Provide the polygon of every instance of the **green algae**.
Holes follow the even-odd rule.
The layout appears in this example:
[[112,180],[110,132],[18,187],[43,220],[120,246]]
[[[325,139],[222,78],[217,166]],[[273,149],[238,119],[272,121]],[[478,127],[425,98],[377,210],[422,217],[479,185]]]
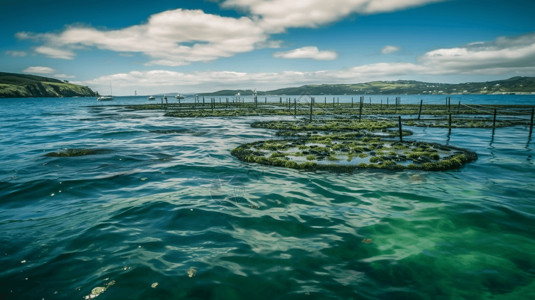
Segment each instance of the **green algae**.
[[[451,122],[451,128],[485,128],[504,127],[524,125],[529,125],[529,121],[520,119],[516,120],[503,120],[497,119],[495,123],[494,123],[492,118],[487,119],[475,118],[457,118],[453,117]],[[409,120],[403,121],[403,124],[408,126],[425,127],[448,128],[450,125],[448,119],[422,119],[420,120]]]
[[[425,104],[420,108],[420,104],[396,104],[363,103],[361,111],[359,103],[338,103],[334,105],[330,103],[323,103],[319,101],[314,103],[313,116],[320,116],[330,115],[349,116],[408,115],[446,116],[450,114],[457,115],[491,115],[494,109],[499,110],[499,115],[518,115],[518,110],[526,110],[534,107],[529,105],[479,105],[475,106],[463,105]],[[166,115],[172,117],[222,117],[245,116],[278,115],[285,115],[308,116],[310,112],[310,106],[309,102],[297,103],[295,110],[292,102],[289,108],[287,101],[281,102],[261,104],[237,102],[217,102],[195,103],[158,103],[150,104],[128,105],[122,106],[132,110],[167,110]]]
[[255,122],[250,125],[254,128],[263,128],[276,130],[295,131],[330,131],[334,132],[341,131],[356,131],[365,130],[372,131],[383,130],[397,126],[394,122],[389,121],[365,119],[360,121],[359,120],[344,119],[340,120],[330,120],[324,121],[324,120],[308,122],[302,121],[273,121]]
[[50,157],[74,157],[91,155],[95,155],[103,152],[105,150],[97,149],[79,149],[69,148],[61,151],[56,152],[52,152],[45,154],[45,156]]
[[[466,164],[477,159],[476,153],[460,148],[431,143],[415,142],[398,142],[382,140],[378,138],[365,138],[351,141],[345,140],[282,140],[260,141],[242,145],[232,150],[231,154],[244,162],[255,163],[310,171],[323,170],[335,172],[353,172],[359,169],[409,170],[442,171],[460,168]],[[267,151],[267,155],[255,155],[261,151]],[[305,156],[306,161],[297,160],[300,156]]]

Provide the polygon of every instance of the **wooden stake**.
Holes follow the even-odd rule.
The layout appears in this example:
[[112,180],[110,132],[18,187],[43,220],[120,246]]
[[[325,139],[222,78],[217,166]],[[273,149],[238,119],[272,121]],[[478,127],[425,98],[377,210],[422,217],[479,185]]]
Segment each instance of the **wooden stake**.
[[529,135],[529,139],[531,139],[532,134],[533,130],[534,120],[534,114],[535,110],[533,107],[531,113],[530,128]]
[[309,121],[312,122],[313,106],[314,102],[314,98],[311,98],[310,105],[310,110]]
[[296,106],[296,102],[297,104],[295,97],[294,100],[294,117],[296,117],[296,109],[297,111]]
[[492,136],[494,136],[495,131],[496,123],[497,110],[495,109],[494,108],[493,124]]
[[419,109],[418,116],[418,120],[420,120],[421,116],[422,109],[423,103],[423,99],[421,99]]
[[398,116],[398,117],[399,134],[400,142],[404,142],[403,141],[402,125],[401,116]]
[[448,136],[451,135],[452,125],[452,115],[450,112],[448,122],[448,128],[449,128],[448,132]]
[[361,97],[360,99],[359,114],[359,121],[361,121],[362,115],[363,103],[364,97]]

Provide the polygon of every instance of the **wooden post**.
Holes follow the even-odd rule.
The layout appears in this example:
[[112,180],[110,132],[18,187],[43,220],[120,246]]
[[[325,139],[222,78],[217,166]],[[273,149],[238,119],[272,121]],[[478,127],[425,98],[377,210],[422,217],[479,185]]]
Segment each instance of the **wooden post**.
[[282,97],[280,97],[280,104],[282,104]]
[[399,130],[399,134],[400,142],[403,142],[403,140],[402,125],[401,116],[398,116],[398,122]]
[[451,135],[452,125],[452,115],[450,112],[448,122],[448,136]]
[[460,114],[461,102],[460,100],[458,103],[457,112],[457,114]]
[[288,98],[288,111],[291,112],[291,98]]
[[267,104],[267,97],[265,97],[265,104]]
[[224,108],[228,109],[229,100],[230,99],[226,98],[226,107]]
[[313,96],[310,101],[310,108],[309,121],[312,122],[313,108],[314,100]]
[[361,121],[362,115],[363,103],[364,97],[361,97],[360,100],[359,115],[359,121]]
[[205,99],[203,95],[203,107],[205,104]]
[[380,107],[381,112],[382,110],[383,100],[381,98]]
[[533,108],[532,107],[531,115],[530,126],[529,134],[529,138],[530,140],[532,135],[533,129],[534,119],[534,115],[535,109]]
[[354,101],[352,100],[354,100],[352,96],[351,101],[351,108],[355,107],[354,106]]
[[421,116],[422,109],[423,103],[423,99],[421,99],[419,108],[418,117],[417,119],[420,120]]
[[496,124],[496,121],[497,111],[498,110],[494,109],[493,121],[493,125],[492,136],[494,136]]
[[297,105],[296,98],[294,98],[294,117],[296,117],[296,113],[297,107],[296,109]]
[[211,102],[211,106],[212,114],[214,112],[215,102],[215,98],[212,98]]
[[389,98],[387,96],[387,104],[386,104],[388,107],[389,103]]
[[333,97],[333,109],[335,106],[335,97]]

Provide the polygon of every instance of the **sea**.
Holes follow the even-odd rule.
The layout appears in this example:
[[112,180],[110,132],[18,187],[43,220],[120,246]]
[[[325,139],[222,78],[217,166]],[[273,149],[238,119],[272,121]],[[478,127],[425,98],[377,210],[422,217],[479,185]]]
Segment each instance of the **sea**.
[[[250,127],[251,122],[266,120],[293,120],[291,116],[186,118],[165,117],[162,110],[143,111],[124,108],[123,104],[160,103],[143,97],[117,97],[111,102],[97,102],[96,98],[50,98],[0,99],[0,299],[394,299],[535,299],[535,137],[529,138],[529,125],[489,129],[458,129],[405,127],[415,133],[406,139],[458,146],[476,152],[479,159],[457,170],[441,172],[366,170],[351,173],[310,172],[241,162],[229,153],[243,143],[276,138],[272,130]],[[512,104],[535,105],[535,95],[451,95],[451,105]],[[446,95],[401,96],[401,103],[445,103]],[[58,157],[46,155],[68,149],[90,149],[93,155]],[[395,96],[366,95],[364,101],[393,103]],[[352,96],[316,96],[316,101],[351,101]],[[259,96],[259,101],[276,102],[290,96]]]

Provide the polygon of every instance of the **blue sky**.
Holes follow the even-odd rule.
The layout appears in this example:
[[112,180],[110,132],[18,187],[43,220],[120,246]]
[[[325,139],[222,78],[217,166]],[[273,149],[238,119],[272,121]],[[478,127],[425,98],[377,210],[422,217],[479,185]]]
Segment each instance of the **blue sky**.
[[177,92],[188,93],[238,88],[263,90],[307,84],[330,83],[354,83],[381,80],[411,79],[432,82],[450,82],[483,81],[508,78],[514,76],[535,76],[535,1],[503,0],[227,0],[186,1],[94,0],[0,0],[1,7],[0,16],[0,71],[41,75],[63,79],[89,86],[102,93],[107,93],[111,84],[115,95],[148,94]]

